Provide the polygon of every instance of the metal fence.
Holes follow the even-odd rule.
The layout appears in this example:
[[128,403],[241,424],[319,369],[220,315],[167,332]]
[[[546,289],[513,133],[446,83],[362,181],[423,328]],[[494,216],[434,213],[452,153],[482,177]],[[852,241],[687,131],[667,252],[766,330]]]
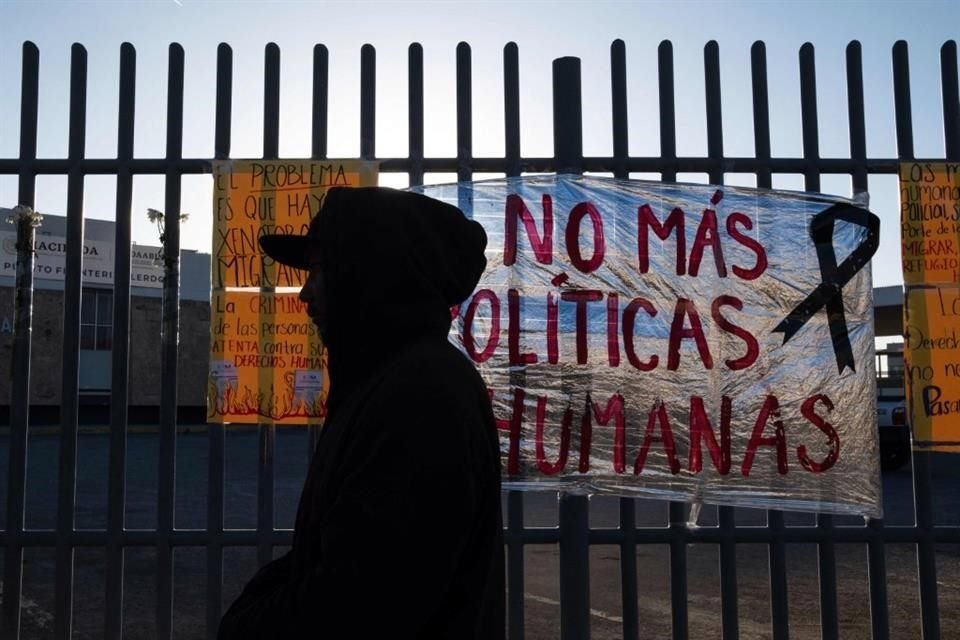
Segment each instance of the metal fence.
[[[175,43],[169,49],[166,155],[162,159],[133,157],[136,52],[128,43],[121,48],[117,158],[85,159],[87,56],[83,46],[73,46],[70,82],[69,152],[67,159],[37,159],[39,50],[29,41],[23,48],[19,158],[0,159],[0,174],[19,175],[18,203],[33,207],[38,174],[67,175],[67,238],[58,505],[56,530],[25,530],[26,447],[29,424],[32,268],[24,270],[16,309],[6,530],[0,533],[5,553],[2,636],[19,638],[23,556],[26,546],[56,549],[55,638],[71,638],[74,591],[74,552],[79,546],[106,549],[105,636],[121,638],[124,549],[152,546],[157,552],[156,630],[159,638],[172,638],[174,548],[197,545],[207,549],[207,636],[214,638],[221,611],[225,546],[257,547],[259,563],[270,560],[273,546],[291,544],[292,531],[274,529],[274,427],[260,425],[257,529],[224,529],[224,426],[209,425],[208,518],[206,531],[174,528],[179,276],[177,260],[169,261],[163,302],[158,512],[156,531],[128,530],[124,526],[130,296],[129,255],[117,250],[115,267],[108,509],[106,530],[75,529],[78,420],[78,378],[84,178],[88,175],[116,175],[116,247],[130,246],[133,176],[145,174],[165,175],[166,256],[179,256],[181,176],[211,172],[211,158],[183,158],[184,51]],[[423,51],[418,43],[409,47],[409,155],[405,158],[380,158],[382,172],[407,173],[410,185],[422,184],[425,172],[456,172],[459,181],[469,181],[475,171],[516,176],[524,172],[609,172],[624,179],[632,172],[654,172],[670,183],[681,172],[705,172],[713,184],[723,184],[725,173],[755,173],[758,187],[770,188],[774,173],[803,174],[807,191],[820,191],[820,174],[849,174],[855,191],[866,190],[868,175],[896,175],[900,161],[914,159],[907,43],[897,42],[892,54],[898,158],[867,158],[861,47],[854,41],[846,49],[849,132],[849,158],[819,157],[814,48],[807,43],[799,51],[803,153],[799,158],[771,157],[765,45],[758,41],[751,49],[755,157],[727,157],[723,150],[719,50],[714,41],[704,48],[708,153],[706,157],[677,156],[672,44],[664,41],[658,48],[660,156],[632,157],[628,154],[626,53],[622,40],[611,44],[613,157],[583,157],[580,59],[563,58],[553,61],[554,157],[520,157],[518,48],[513,42],[504,48],[505,157],[474,157],[472,150],[471,49],[463,42],[456,50],[457,157],[424,158]],[[570,640],[590,638],[589,546],[612,545],[620,547],[623,638],[639,637],[636,546],[654,544],[669,546],[673,638],[688,638],[687,545],[706,542],[719,547],[723,639],[738,638],[737,544],[750,543],[768,545],[772,638],[789,638],[786,555],[791,543],[814,543],[818,547],[821,636],[839,637],[835,549],[837,544],[856,543],[867,545],[872,637],[889,638],[885,544],[916,544],[923,638],[940,638],[934,544],[960,542],[960,526],[934,526],[928,454],[913,453],[916,524],[894,528],[877,519],[858,527],[836,526],[830,515],[818,515],[815,527],[786,527],[783,512],[768,511],[766,526],[737,526],[732,507],[719,507],[717,527],[688,527],[684,503],[670,503],[668,527],[637,527],[633,499],[621,499],[619,528],[590,528],[587,497],[561,495],[558,528],[524,527],[522,493],[510,492],[507,505],[508,630],[511,640],[524,638],[524,546],[532,544],[560,545],[561,638]],[[950,40],[940,49],[945,146],[944,160],[960,161],[960,111],[956,42]],[[221,44],[217,55],[215,160],[230,157],[233,56],[230,46]],[[313,50],[311,157],[324,158],[327,152],[328,51],[319,44]],[[273,43],[265,50],[263,158],[278,158],[280,51]],[[367,44],[361,50],[360,157],[375,160],[375,49]]]

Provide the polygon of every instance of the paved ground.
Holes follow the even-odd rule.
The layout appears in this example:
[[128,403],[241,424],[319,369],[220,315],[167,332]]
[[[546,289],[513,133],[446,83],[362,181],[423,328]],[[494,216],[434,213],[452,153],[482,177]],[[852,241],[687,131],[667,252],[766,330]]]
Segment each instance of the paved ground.
[[[525,552],[526,639],[535,640],[559,638],[559,566],[556,546],[531,546]],[[662,546],[641,546],[637,553],[641,637],[669,638],[671,626],[669,550]],[[717,547],[693,544],[688,548],[689,620],[691,638],[720,638],[720,595]],[[254,527],[256,518],[257,436],[251,433],[227,434],[226,527]],[[838,545],[837,558],[841,638],[870,638],[870,620],[866,551],[864,545]],[[767,549],[764,545],[738,545],[738,573],[741,638],[770,638]],[[206,433],[178,435],[177,458],[177,528],[202,528],[206,525]],[[791,639],[820,638],[816,546],[790,545],[788,552]],[[127,528],[153,528],[156,523],[156,436],[135,433],[128,441]],[[80,437],[77,524],[81,528],[103,528],[106,524],[108,441],[105,435],[84,435]],[[906,544],[887,547],[887,568],[892,638],[920,638],[915,549]],[[177,638],[204,638],[205,594],[205,549],[188,549],[176,551],[174,624]],[[618,547],[593,547],[591,553],[592,636],[596,640],[622,637]],[[52,435],[31,437],[26,519],[29,528],[51,528],[55,523],[58,443]],[[54,560],[53,549],[28,549],[24,564],[24,638],[48,638],[52,628]],[[155,553],[148,549],[130,549],[126,554],[125,637],[153,638]],[[103,630],[104,552],[80,548],[76,553],[74,638],[98,638]],[[305,432],[289,430],[278,433],[276,452],[276,524],[290,528],[308,460]],[[938,548],[938,584],[943,638],[950,638],[960,624],[960,546]],[[938,524],[960,524],[960,457],[943,456],[934,465],[935,502]],[[884,475],[885,506],[888,524],[909,524],[913,520],[911,474],[908,469]],[[225,604],[229,603],[257,567],[254,549],[228,549],[225,553]],[[528,526],[556,526],[557,494],[527,494],[524,517]],[[596,527],[617,526],[617,501],[597,497],[591,501],[591,525]],[[638,524],[661,525],[667,521],[666,504],[642,499],[637,502]],[[0,437],[0,484],[6,483],[7,437]],[[762,523],[762,513],[738,509],[738,523]],[[792,524],[812,523],[812,517],[800,513],[789,517]],[[0,492],[0,526],[6,517],[6,490]],[[700,524],[712,523],[713,511],[705,507]]]

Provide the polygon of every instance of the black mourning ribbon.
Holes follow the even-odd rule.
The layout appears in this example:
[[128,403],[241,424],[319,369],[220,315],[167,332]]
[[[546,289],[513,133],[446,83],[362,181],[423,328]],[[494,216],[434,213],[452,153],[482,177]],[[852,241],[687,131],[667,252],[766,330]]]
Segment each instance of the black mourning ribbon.
[[[844,313],[842,289],[871,258],[878,248],[880,220],[876,215],[866,210],[839,202],[815,215],[810,223],[810,235],[816,248],[821,276],[821,283],[777,325],[773,332],[784,332],[783,344],[790,340],[809,319],[822,308],[826,309],[833,347],[840,374],[848,367],[855,372],[854,359]],[[834,224],[838,219],[866,228],[866,237],[838,267],[833,242]]]

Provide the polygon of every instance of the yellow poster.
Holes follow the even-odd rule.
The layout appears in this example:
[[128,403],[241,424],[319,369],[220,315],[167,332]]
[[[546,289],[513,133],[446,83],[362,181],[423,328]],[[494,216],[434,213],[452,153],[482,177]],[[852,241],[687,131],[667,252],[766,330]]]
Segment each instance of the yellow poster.
[[915,447],[933,450],[960,452],[960,163],[905,163],[900,167],[902,252],[905,289],[904,321],[905,357],[905,383]]
[[306,317],[306,307],[295,292],[278,293],[248,290],[214,292],[211,311],[211,348],[208,384],[208,422],[295,424],[320,423],[325,416],[326,398],[329,382],[326,376],[326,356],[316,328]]
[[278,233],[303,235],[322,204],[328,189],[335,186],[373,186],[377,184],[378,163],[354,160],[231,160],[213,163],[214,184],[212,272],[212,289],[217,290],[229,287],[301,287],[305,273],[275,263],[261,253],[257,238],[263,235]]
[[377,181],[379,163],[355,160],[231,160],[214,162],[210,364],[208,380],[208,423],[315,424],[324,421],[327,389],[326,356],[318,335],[298,295],[307,273],[281,265],[262,253],[258,238],[268,234],[305,235],[331,187],[375,186]]
[[902,163],[900,169],[902,261],[905,285],[960,284],[960,163]]

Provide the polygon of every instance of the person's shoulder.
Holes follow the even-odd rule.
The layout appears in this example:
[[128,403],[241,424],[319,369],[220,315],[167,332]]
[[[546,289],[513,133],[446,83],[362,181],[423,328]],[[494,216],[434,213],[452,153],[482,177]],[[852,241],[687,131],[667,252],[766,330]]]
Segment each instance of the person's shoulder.
[[391,377],[416,385],[445,386],[449,384],[463,385],[468,382],[476,383],[481,380],[478,372],[470,360],[450,342],[445,340],[425,340],[413,346],[399,358],[391,373]]
[[404,433],[403,444],[409,455],[435,460],[434,454],[441,457],[456,449],[467,455],[467,451],[480,448],[476,441],[486,427],[493,428],[486,387],[481,377],[471,361],[447,340],[422,341],[408,350],[393,363],[367,404],[368,415],[387,421],[399,428],[395,433]]
[[413,346],[395,361],[381,381],[374,401],[390,405],[415,403],[420,418],[437,415],[443,416],[449,414],[478,415],[489,402],[486,387],[481,376],[469,358],[444,338],[443,340],[425,340]]

